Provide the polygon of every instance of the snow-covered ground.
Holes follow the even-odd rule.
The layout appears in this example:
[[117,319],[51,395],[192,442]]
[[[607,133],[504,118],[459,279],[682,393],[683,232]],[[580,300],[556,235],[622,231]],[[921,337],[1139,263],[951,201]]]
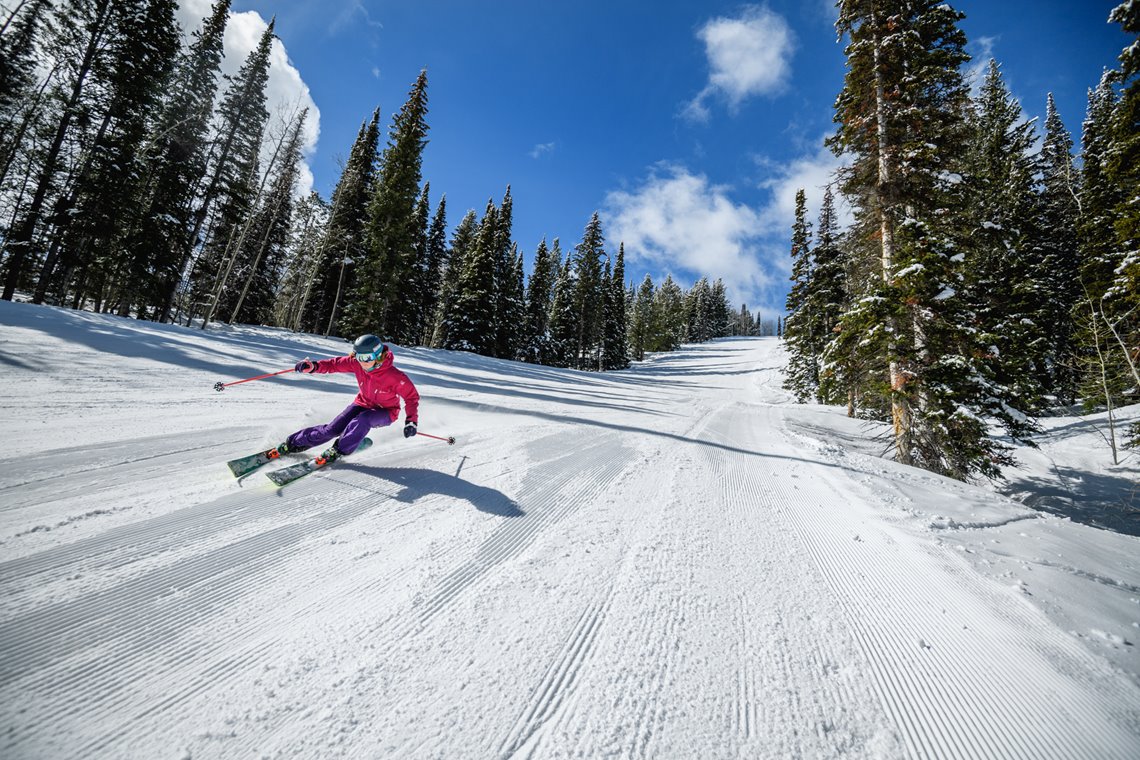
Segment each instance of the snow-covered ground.
[[[6,758],[864,758],[1140,758],[1140,538],[1029,508],[988,487],[962,484],[886,461],[873,431],[836,409],[792,404],[781,387],[783,352],[776,339],[734,339],[687,347],[614,374],[584,374],[428,349],[397,349],[397,362],[422,390],[421,431],[458,437],[456,446],[377,429],[373,448],[280,490],[259,472],[235,482],[223,463],[336,414],[356,392],[351,376],[285,376],[214,391],[211,386],[346,351],[344,341],[251,327],[199,330],[0,301],[0,427],[5,439],[0,478],[0,756]],[[1120,503],[1122,526],[1136,524],[1126,498],[1140,478],[1136,455],[1116,468],[1088,419],[1049,420],[1049,437],[1008,490],[1053,512]]]

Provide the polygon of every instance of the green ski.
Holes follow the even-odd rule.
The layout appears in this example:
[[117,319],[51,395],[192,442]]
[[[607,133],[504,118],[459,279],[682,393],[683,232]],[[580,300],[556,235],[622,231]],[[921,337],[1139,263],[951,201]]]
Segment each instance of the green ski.
[[[278,486],[284,486],[333,462],[323,460],[318,457],[283,468],[266,473],[267,477]],[[357,453],[366,449],[373,444],[370,438],[365,437],[353,453]]]

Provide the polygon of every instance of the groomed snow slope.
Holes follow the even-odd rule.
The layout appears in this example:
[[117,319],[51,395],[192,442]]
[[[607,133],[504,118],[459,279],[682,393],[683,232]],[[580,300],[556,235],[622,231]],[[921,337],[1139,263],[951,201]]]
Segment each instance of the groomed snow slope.
[[1140,758],[1140,539],[1042,515],[990,491],[896,465],[867,453],[866,430],[834,409],[793,405],[781,387],[783,350],[776,339],[735,339],[687,347],[615,374],[583,374],[428,349],[396,349],[397,361],[422,390],[421,431],[459,438],[454,448],[422,437],[404,441],[397,428],[373,430],[374,447],[279,491],[259,472],[235,482],[224,460],[266,447],[300,426],[325,421],[350,402],[356,387],[349,376],[285,376],[214,391],[211,385],[346,351],[344,342],[260,328],[189,329],[43,307],[0,303],[0,426],[6,439],[0,476],[0,755],[6,758],[863,758]]

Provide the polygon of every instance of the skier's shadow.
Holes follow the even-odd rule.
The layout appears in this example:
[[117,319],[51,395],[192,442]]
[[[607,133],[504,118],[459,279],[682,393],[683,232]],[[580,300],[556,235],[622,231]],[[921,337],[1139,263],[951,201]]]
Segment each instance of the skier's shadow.
[[467,501],[480,511],[503,517],[520,517],[525,514],[518,504],[500,491],[472,483],[455,476],[429,469],[394,467],[371,467],[353,463],[353,469],[398,485],[401,489],[395,494],[385,494],[398,501],[412,503],[426,495],[441,495]]

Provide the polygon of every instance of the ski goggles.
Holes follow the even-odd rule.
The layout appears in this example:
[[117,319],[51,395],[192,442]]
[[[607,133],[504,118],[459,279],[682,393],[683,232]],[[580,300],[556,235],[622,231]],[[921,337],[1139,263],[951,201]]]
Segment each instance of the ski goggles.
[[365,363],[377,361],[381,361],[388,352],[388,349],[386,345],[382,345],[373,352],[365,354],[357,354],[355,358],[362,363]]

